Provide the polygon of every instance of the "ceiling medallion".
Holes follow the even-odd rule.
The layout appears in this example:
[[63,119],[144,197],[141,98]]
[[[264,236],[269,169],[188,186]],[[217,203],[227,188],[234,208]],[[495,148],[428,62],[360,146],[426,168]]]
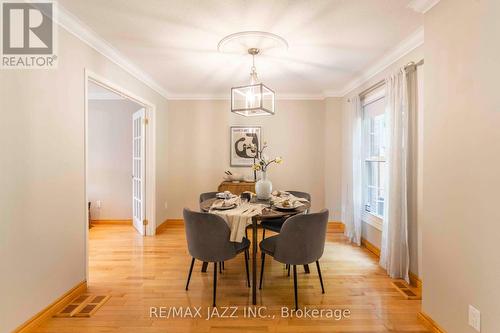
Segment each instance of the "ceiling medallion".
[[222,53],[236,53],[241,54],[246,53],[249,48],[255,47],[259,48],[263,52],[267,52],[273,49],[281,49],[288,50],[288,42],[282,37],[272,33],[261,31],[243,31],[241,32],[233,33],[223,38],[217,45],[217,50]]
[[252,56],[252,64],[250,76],[250,84],[231,88],[231,112],[248,117],[252,116],[275,115],[275,92],[271,89],[259,81],[255,65],[255,57],[264,51],[268,51],[274,49],[288,49],[288,44],[285,39],[272,33],[256,31],[246,31],[229,35],[222,39],[217,46],[219,52],[230,53],[242,53],[244,48],[245,52]]

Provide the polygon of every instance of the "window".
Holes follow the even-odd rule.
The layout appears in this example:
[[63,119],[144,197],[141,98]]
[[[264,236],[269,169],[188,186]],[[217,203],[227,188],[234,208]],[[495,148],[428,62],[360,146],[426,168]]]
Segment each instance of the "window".
[[380,218],[384,216],[384,209],[385,193],[384,189],[386,177],[386,132],[385,109],[385,93],[384,89],[380,88],[362,99],[363,117],[363,151],[364,159],[363,182],[363,202],[365,211]]

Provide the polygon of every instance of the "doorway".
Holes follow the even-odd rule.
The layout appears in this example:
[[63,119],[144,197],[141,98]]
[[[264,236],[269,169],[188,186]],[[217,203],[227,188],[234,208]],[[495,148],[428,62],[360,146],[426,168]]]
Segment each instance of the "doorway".
[[87,185],[87,195],[91,225],[100,223],[113,224],[132,224],[140,235],[145,235],[143,202],[144,198],[145,141],[145,107],[93,82],[88,82],[88,99],[87,106],[88,123]]
[[145,236],[154,235],[156,230],[155,197],[155,105],[86,69],[85,74],[85,209],[88,215],[86,226],[86,239],[87,277],[88,279],[88,231],[92,219],[103,223],[131,224],[139,234]]

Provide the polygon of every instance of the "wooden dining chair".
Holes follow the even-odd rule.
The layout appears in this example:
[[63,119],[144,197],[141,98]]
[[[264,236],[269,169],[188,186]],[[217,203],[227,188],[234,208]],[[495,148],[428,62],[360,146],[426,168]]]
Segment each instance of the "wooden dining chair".
[[[186,208],[183,211],[188,249],[192,259],[185,289],[188,290],[190,280],[195,260],[195,259],[214,264],[213,299],[213,306],[216,306],[217,265],[217,264],[233,258],[238,254],[243,252],[247,252],[251,242],[246,238],[240,243],[230,241],[230,229],[222,217],[214,214],[192,211]],[[250,282],[248,265],[248,261],[244,259],[247,279],[247,286],[250,287]]]
[[296,265],[305,265],[315,262],[319,276],[322,292],[325,293],[324,288],[319,261],[323,254],[329,213],[327,208],[317,213],[296,215],[287,219],[283,225],[279,234],[265,239],[258,244],[262,252],[261,271],[259,289],[262,289],[262,284],[263,280],[266,255],[272,256],[278,262],[289,265],[293,267],[295,301],[295,308],[298,309],[298,294]]

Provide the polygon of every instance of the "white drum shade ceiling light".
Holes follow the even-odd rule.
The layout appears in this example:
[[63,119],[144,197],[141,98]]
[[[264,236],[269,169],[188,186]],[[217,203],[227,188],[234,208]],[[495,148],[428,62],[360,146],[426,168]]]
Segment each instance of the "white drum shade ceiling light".
[[255,65],[255,56],[272,49],[281,48],[288,49],[288,44],[285,39],[277,35],[271,33],[258,31],[246,31],[229,35],[225,37],[218,43],[218,52],[243,54],[247,53],[252,56],[252,64],[250,76],[250,81],[248,85],[237,86],[231,88],[231,112],[248,117],[254,116],[275,115],[275,92],[271,89],[259,81]]

